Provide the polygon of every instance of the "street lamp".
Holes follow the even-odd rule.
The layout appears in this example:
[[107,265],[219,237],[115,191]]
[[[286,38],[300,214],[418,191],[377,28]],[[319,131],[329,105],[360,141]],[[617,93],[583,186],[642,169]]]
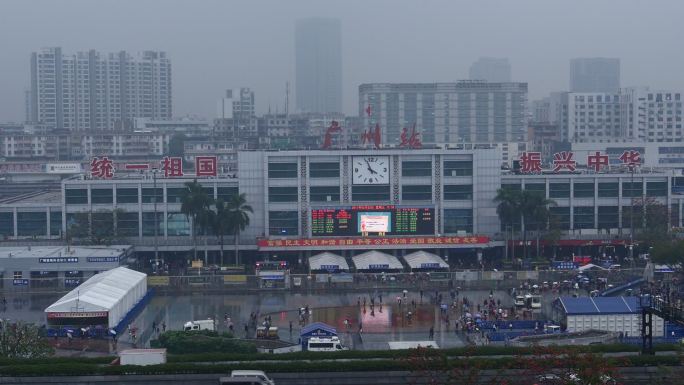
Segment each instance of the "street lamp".
[[159,170],[156,168],[152,168],[153,182],[153,197],[154,223],[154,264],[153,271],[156,272],[158,271],[159,258],[158,251],[158,226],[157,203],[157,190],[156,177]]

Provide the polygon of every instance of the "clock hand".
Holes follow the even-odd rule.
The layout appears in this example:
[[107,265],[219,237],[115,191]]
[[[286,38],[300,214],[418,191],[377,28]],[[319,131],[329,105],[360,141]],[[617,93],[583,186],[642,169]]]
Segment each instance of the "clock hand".
[[372,174],[376,174],[377,172],[371,168],[369,161],[366,159],[363,160],[367,163],[367,168],[370,172]]

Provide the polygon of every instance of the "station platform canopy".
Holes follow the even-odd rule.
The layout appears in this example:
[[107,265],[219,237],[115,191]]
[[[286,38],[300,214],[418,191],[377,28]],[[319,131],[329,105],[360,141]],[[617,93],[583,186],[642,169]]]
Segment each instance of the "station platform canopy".
[[403,256],[403,258],[412,270],[419,269],[448,269],[449,266],[442,258],[435,254],[420,250]]
[[[75,319],[84,324],[94,324],[105,318],[109,328],[115,327],[126,315],[147,293],[147,283],[146,274],[123,267],[119,267],[95,275],[82,284],[71,291],[45,309],[49,324],[74,323]],[[94,322],[88,322],[89,318]]]
[[310,270],[339,271],[348,271],[349,267],[347,262],[345,258],[339,255],[333,253],[327,252],[323,252],[310,257],[309,262]]
[[377,271],[398,270],[402,270],[403,266],[397,258],[389,254],[380,252],[375,250],[373,250],[354,256],[352,259],[357,270],[373,270]]

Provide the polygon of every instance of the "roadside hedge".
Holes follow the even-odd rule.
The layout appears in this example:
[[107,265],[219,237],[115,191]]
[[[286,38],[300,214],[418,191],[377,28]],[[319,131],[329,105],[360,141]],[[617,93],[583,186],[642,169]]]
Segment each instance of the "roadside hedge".
[[173,354],[208,353],[217,352],[229,352],[235,354],[255,354],[257,351],[254,344],[236,339],[229,333],[222,333],[220,334],[215,331],[208,331],[169,331],[161,334],[158,339],[150,342],[151,347],[156,348],[166,348],[168,353]]

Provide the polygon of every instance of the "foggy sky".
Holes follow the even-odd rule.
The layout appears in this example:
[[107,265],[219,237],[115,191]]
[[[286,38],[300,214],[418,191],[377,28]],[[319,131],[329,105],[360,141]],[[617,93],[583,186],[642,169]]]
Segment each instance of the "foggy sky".
[[[65,53],[95,49],[102,52],[157,50],[167,51],[172,61],[174,116],[192,114],[214,119],[215,102],[227,88],[250,87],[255,90],[258,114],[284,107],[286,80],[294,87],[294,23],[298,18],[318,16],[340,18],[342,25],[343,108],[347,114],[358,114],[358,85],[367,82],[445,82],[468,78],[468,67],[480,56],[508,57],[511,63],[513,81],[528,81],[531,101],[552,91],[568,89],[569,59],[575,57],[620,57],[622,86],[647,85],[657,88],[684,89],[684,48],[680,40],[684,33],[684,1],[680,0],[387,0],[156,0],[0,0],[0,122],[22,121],[24,116],[24,91],[29,85],[29,55],[43,47],[62,46]],[[295,96],[292,92],[289,107],[294,108]]]

